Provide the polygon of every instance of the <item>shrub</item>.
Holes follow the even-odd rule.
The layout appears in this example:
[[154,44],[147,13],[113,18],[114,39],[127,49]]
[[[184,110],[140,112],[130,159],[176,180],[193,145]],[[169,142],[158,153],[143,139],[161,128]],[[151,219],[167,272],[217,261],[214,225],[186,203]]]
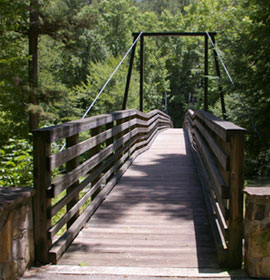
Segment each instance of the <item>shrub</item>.
[[33,167],[32,146],[28,140],[22,139],[9,139],[7,143],[0,149],[0,159],[1,163],[0,172],[0,187],[33,187]]

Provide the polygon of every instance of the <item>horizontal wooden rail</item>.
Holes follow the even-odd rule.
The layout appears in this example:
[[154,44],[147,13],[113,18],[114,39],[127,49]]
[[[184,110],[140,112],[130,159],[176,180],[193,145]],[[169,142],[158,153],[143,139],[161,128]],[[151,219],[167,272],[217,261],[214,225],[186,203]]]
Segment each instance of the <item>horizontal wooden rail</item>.
[[[125,110],[70,122],[61,125],[40,129],[33,132],[34,144],[34,181],[36,192],[34,200],[34,225],[36,261],[42,263],[57,262],[66,249],[105,198],[122,175],[137,156],[148,148],[154,138],[159,131],[172,126],[170,117],[157,109],[146,114],[136,110]],[[66,141],[66,150],[54,152],[53,148],[58,140],[59,147]]]
[[243,179],[244,129],[232,123],[220,119],[205,111],[196,111],[188,110],[185,116],[184,127],[188,133],[198,168],[206,200],[209,213],[210,221],[217,249],[220,265],[232,268],[240,268],[242,264],[242,236],[243,206],[243,196],[242,192],[243,184]]

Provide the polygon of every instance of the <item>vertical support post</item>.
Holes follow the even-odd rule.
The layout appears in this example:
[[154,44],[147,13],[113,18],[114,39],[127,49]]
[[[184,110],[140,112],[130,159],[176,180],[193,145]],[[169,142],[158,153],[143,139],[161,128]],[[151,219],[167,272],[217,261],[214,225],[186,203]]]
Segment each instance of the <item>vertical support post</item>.
[[[106,140],[106,147],[111,146],[109,145],[113,144],[114,140],[114,136],[110,136],[112,137]],[[106,124],[106,131],[110,129],[112,129],[112,134],[113,132],[114,121],[111,122]],[[113,164],[112,164],[108,166],[106,170],[104,170],[104,173],[106,173],[109,169],[113,167]],[[113,176],[113,174],[106,180],[107,181],[103,183],[106,183],[110,181],[110,180]],[[110,157],[111,158],[115,157],[114,156],[114,152],[113,152]]]
[[[215,63],[216,75],[219,77],[218,82],[218,88],[220,97],[221,105],[222,114],[224,121],[226,118],[226,111],[225,106],[224,97],[223,93],[220,78],[221,80],[221,75],[218,61],[217,56],[216,50],[213,47],[213,51]],[[214,46],[215,44],[215,37],[213,34],[213,37],[210,38],[212,39]]]
[[39,263],[44,264],[49,263],[49,249],[51,246],[53,240],[48,239],[47,232],[51,225],[51,220],[48,216],[48,211],[51,206],[51,199],[47,197],[47,192],[50,187],[51,183],[51,172],[49,166],[48,161],[51,151],[51,144],[46,141],[48,135],[33,131],[34,167],[34,182],[35,194],[33,200],[34,234],[35,260]]
[[[137,42],[133,47],[131,54],[129,67],[128,71],[126,84],[124,96],[122,107],[123,110],[127,109],[126,108],[128,96],[129,89],[132,72],[135,53]],[[134,36],[133,44],[137,37]]]
[[204,111],[208,111],[208,37],[206,33],[204,37],[205,41],[205,64],[205,70],[204,87]]
[[[76,168],[79,164],[79,157],[76,157],[71,160],[67,162],[66,167],[67,172],[69,172]],[[68,148],[79,143],[79,136],[77,133],[76,135],[69,137],[66,140],[67,144],[67,148]],[[78,193],[75,198],[70,201],[67,205],[67,211],[71,209],[79,200],[79,193]],[[67,224],[67,227],[68,229],[79,216],[79,210],[69,221]],[[67,190],[67,195],[71,192],[79,185],[79,181],[76,181],[75,183],[70,186]]]
[[140,40],[140,111],[142,111],[143,113],[144,105],[144,36],[142,33]]
[[[101,151],[101,145],[99,144],[92,149],[91,150],[91,155],[89,156],[93,156]],[[91,130],[91,137],[95,136],[102,132],[102,128],[100,127],[98,127]],[[92,186],[99,180],[101,176],[99,175],[91,182],[92,184]],[[97,195],[101,189],[100,187],[92,196],[91,199],[94,200],[94,199]],[[92,173],[93,172],[100,167],[101,163],[96,166],[96,167],[92,169]]]
[[243,174],[244,152],[244,131],[238,131],[230,136],[230,175],[229,179],[230,183],[230,191],[229,214],[229,221],[228,244],[228,253],[227,266],[231,268],[241,268],[242,264],[242,248],[243,226],[243,180]]

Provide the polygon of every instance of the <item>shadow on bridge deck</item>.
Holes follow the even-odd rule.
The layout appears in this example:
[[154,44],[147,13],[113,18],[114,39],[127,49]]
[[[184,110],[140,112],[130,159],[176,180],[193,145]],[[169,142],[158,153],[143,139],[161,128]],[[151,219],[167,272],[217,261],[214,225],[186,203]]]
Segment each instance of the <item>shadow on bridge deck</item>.
[[182,129],[167,129],[159,134],[149,150],[138,157],[133,163],[107,198],[100,207],[63,256],[59,263],[63,265],[81,265],[107,267],[133,267],[156,268],[197,268],[203,271],[208,269],[218,268],[217,258],[207,218],[207,214],[202,192],[187,140]]

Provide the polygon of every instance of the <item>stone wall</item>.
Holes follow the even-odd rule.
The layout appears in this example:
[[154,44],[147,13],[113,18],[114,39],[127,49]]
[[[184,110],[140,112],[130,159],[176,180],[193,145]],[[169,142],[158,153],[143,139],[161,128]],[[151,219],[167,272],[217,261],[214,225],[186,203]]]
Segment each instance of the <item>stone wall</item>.
[[245,268],[250,277],[270,278],[270,187],[266,187],[264,188],[246,188],[244,192],[246,193],[246,206],[245,225],[244,229],[245,239]]
[[33,225],[32,214],[32,200],[33,190],[28,188],[21,189],[21,188],[2,188],[0,190],[0,279],[3,280],[19,279],[23,274],[26,268],[33,262],[34,258]]

